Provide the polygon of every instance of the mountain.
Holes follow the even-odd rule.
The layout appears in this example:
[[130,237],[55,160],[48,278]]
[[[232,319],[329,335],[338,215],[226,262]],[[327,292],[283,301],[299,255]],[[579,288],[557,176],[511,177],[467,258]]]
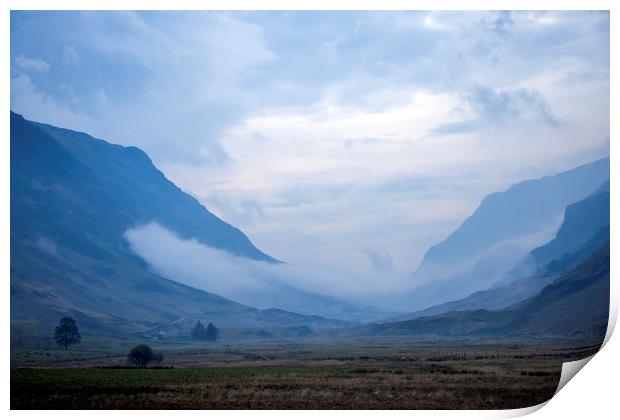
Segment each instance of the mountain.
[[551,242],[532,251],[531,255],[537,266],[543,265],[566,254],[574,251],[580,247],[601,229],[610,225],[610,200],[609,179],[593,194],[582,200],[572,204],[567,207],[565,212],[564,221],[559,230],[556,236]]
[[[226,251],[237,256],[271,264],[278,264],[277,260],[257,249],[241,231],[221,220],[211,213],[194,198],[184,192],[166,178],[152,163],[144,152],[134,147],[124,147],[93,138],[87,134],[39,123],[32,123],[51,137],[77,161],[90,170],[115,201],[104,209],[115,217],[117,230],[113,230],[108,226],[105,232],[99,229],[97,236],[107,234],[110,240],[118,241],[120,231],[155,221],[173,231],[182,239],[197,239],[201,244]],[[275,307],[305,314],[355,321],[373,321],[386,316],[389,312],[363,305],[359,305],[297,289],[283,284],[265,283],[260,291],[250,290],[243,296],[247,299],[239,300],[237,295],[226,296],[249,306],[257,306],[264,309]],[[106,205],[96,199],[90,203],[100,207]],[[119,245],[126,246],[123,238]]]
[[112,145],[84,134],[30,122],[11,112],[10,150],[11,154],[11,319],[33,319],[47,326],[56,323],[59,317],[69,314],[77,318],[83,331],[103,333],[125,334],[168,325],[184,320],[202,319],[223,326],[280,327],[305,325],[314,328],[326,328],[347,324],[339,321],[276,310],[258,310],[207,292],[186,286],[154,274],[145,262],[131,251],[123,234],[127,229],[153,219],[166,223],[182,234],[196,238],[211,246],[248,258],[273,263],[277,261],[256,248],[242,232],[220,220],[165,178],[144,153],[137,148]]
[[547,337],[570,337],[603,340],[607,327],[610,301],[609,266],[610,262],[609,241],[604,246],[580,264],[557,278],[535,295],[505,309],[493,311],[482,309],[462,311],[454,311],[432,316],[425,316],[406,321],[390,322],[363,328],[361,334],[378,335],[402,335],[406,336],[419,335],[447,336],[507,337],[524,336]]
[[[172,229],[185,239],[196,238],[203,244],[251,259],[273,263],[278,261],[256,248],[240,230],[223,221],[211,213],[194,198],[180,189],[160,172],[143,151],[135,147],[125,147],[108,143],[92,137],[87,134],[43,124],[32,123],[47,134],[75,160],[87,168],[98,181],[101,187],[113,195],[117,209],[123,209],[116,214],[121,219],[118,227],[123,229],[155,220]],[[116,229],[111,235],[117,235]]]
[[487,289],[526,256],[533,247],[544,244],[555,233],[563,212],[568,205],[585,198],[609,179],[609,159],[605,158],[555,175],[522,182],[514,185],[504,192],[492,193],[483,200],[477,210],[443,241],[430,248],[412,277],[415,284],[412,291],[401,297],[399,307],[415,310],[452,300],[459,299],[477,291]]
[[575,253],[594,237],[598,236],[599,240],[590,245],[590,252],[595,251],[592,247],[602,243],[609,237],[610,213],[610,203],[609,180],[607,180],[593,193],[584,199],[569,205],[565,210],[563,222],[555,237],[549,242],[532,250],[519,264],[496,282],[497,286],[510,283],[516,279],[531,275],[550,262]]
[[535,234],[549,227],[554,219],[563,212],[566,207],[590,194],[609,178],[610,163],[608,157],[556,175],[522,182],[514,185],[505,191],[488,195],[473,214],[463,222],[461,226],[443,241],[431,247],[425,256],[417,271],[421,273],[434,266],[445,265],[456,267],[473,260],[495,245],[530,234]]
[[515,318],[509,327],[514,333],[540,335],[584,335],[595,334],[604,337],[606,331],[609,316],[610,296],[610,248],[608,242],[604,247],[581,264],[572,270],[556,279],[535,296],[513,307]]
[[464,298],[429,307],[398,318],[400,320],[412,319],[422,316],[434,315],[457,310],[490,309],[501,309],[536,294],[547,285],[559,274],[572,268],[587,258],[609,241],[610,207],[609,181],[607,181],[590,196],[566,207],[563,222],[554,238],[546,244],[533,250],[513,269],[491,288],[476,292]]

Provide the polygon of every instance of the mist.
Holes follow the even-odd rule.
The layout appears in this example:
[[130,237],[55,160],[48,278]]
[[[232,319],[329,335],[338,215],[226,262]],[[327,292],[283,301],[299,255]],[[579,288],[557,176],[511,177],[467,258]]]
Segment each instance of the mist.
[[[132,251],[146,261],[154,272],[177,282],[219,295],[238,302],[260,308],[281,307],[286,303],[283,299],[290,299],[294,288],[294,295],[299,298],[304,293],[333,297],[361,304],[372,304],[379,300],[378,296],[396,293],[406,287],[410,280],[409,275],[400,275],[392,270],[385,270],[385,263],[377,264],[377,256],[373,255],[367,266],[349,267],[325,267],[306,262],[288,262],[281,264],[273,264],[260,262],[237,256],[205,245],[194,238],[184,239],[171,230],[155,221],[126,231],[124,235],[128,242]],[[301,302],[294,303],[303,306]]]

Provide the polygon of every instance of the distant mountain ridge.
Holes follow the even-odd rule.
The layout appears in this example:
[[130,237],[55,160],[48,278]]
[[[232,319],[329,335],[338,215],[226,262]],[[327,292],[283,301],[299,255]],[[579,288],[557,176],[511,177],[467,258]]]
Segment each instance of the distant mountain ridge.
[[591,193],[609,178],[609,158],[604,158],[555,175],[518,183],[503,192],[493,193],[484,198],[477,210],[463,222],[461,226],[444,240],[429,249],[416,272],[422,274],[434,265],[443,264],[454,266],[473,260],[491,246],[505,240],[529,234],[534,234],[548,227],[552,219],[563,212],[566,206],[583,198]]
[[535,249],[498,283],[486,290],[478,291],[464,298],[429,307],[397,318],[401,320],[412,319],[423,316],[433,315],[456,310],[491,309],[489,310],[501,309],[533,295],[548,284],[559,274],[570,269],[587,258],[609,240],[610,208],[609,183],[607,180],[596,192],[581,200],[568,206],[565,212],[564,220],[555,237],[548,243]]
[[533,250],[531,254],[537,265],[541,266],[567,253],[575,250],[602,228],[610,225],[610,198],[609,181],[606,181],[597,191],[584,199],[570,205],[566,208],[564,220],[555,238],[547,244]]
[[514,185],[505,191],[488,195],[472,215],[465,220],[456,230],[443,241],[431,247],[418,268],[413,274],[411,291],[395,297],[395,306],[402,310],[416,311],[430,306],[461,299],[475,292],[489,288],[526,256],[532,248],[544,244],[554,234],[563,213],[567,206],[588,196],[609,179],[609,158],[604,158],[555,175],[522,182]]
[[510,271],[499,280],[496,285],[508,284],[516,279],[530,275],[550,262],[575,253],[587,243],[595,238],[600,238],[595,244],[587,248],[593,253],[592,246],[597,246],[609,238],[610,212],[610,200],[609,179],[594,192],[582,200],[570,204],[565,210],[563,222],[554,238],[547,243],[534,249]]

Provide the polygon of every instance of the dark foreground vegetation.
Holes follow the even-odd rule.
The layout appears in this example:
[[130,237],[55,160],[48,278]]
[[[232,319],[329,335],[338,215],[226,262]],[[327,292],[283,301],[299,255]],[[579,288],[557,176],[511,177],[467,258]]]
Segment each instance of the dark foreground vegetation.
[[563,362],[579,359],[594,353],[599,346],[580,343],[541,343],[483,342],[479,341],[424,343],[374,341],[343,343],[271,343],[227,345],[205,348],[187,347],[167,350],[165,364],[157,368],[139,369],[128,368],[122,355],[98,354],[49,357],[31,352],[26,360],[22,354],[15,354],[11,376],[11,409],[505,409],[532,406],[550,399],[556,390]]

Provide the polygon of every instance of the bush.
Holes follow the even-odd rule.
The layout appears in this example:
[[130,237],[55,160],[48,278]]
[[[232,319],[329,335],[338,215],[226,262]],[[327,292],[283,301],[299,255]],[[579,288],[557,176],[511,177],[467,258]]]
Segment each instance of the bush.
[[129,353],[127,358],[127,362],[134,365],[139,368],[146,368],[148,364],[153,363],[158,364],[162,362],[164,357],[161,353],[155,353],[149,346],[144,344],[141,344],[134,347]]

